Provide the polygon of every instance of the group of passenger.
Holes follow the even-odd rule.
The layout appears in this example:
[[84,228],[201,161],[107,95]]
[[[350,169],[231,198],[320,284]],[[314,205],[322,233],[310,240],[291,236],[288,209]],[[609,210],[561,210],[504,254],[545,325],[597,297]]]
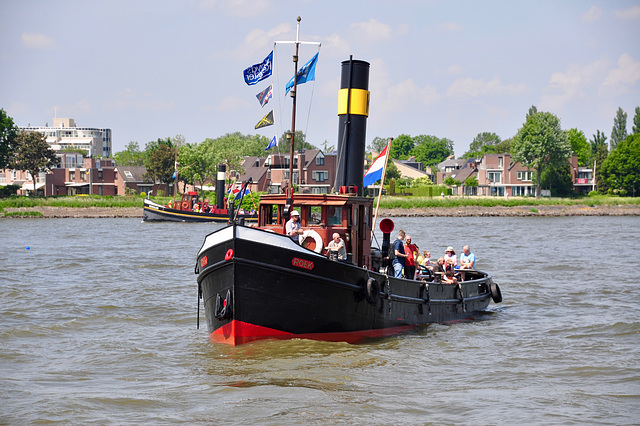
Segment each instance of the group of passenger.
[[444,255],[439,257],[435,263],[431,259],[431,253],[427,250],[423,250],[421,255],[418,247],[412,240],[411,236],[406,234],[404,230],[398,231],[398,237],[394,242],[391,250],[393,254],[393,260],[391,264],[396,278],[419,279],[423,279],[425,275],[433,277],[434,281],[450,284],[458,284],[458,276],[461,282],[465,280],[465,270],[470,270],[474,269],[476,260],[468,245],[463,246],[463,253],[458,257],[452,246],[447,247]]

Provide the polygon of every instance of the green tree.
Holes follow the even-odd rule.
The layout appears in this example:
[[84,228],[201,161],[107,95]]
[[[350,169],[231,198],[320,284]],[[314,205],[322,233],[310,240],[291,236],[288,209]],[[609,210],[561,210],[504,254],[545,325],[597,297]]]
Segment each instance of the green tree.
[[571,146],[568,140],[567,133],[561,129],[559,117],[547,112],[535,112],[528,115],[525,122],[514,138],[512,149],[513,160],[535,170],[537,174],[536,185],[536,197],[540,197],[541,183],[541,174],[546,167],[565,164],[571,152]]
[[433,183],[429,177],[430,176],[422,176],[413,180],[412,185],[412,187],[416,187],[429,186],[433,185]]
[[323,153],[330,153],[334,151],[335,151],[336,148],[335,145],[330,145],[327,139],[326,141],[326,138],[322,145],[321,149]]
[[590,142],[592,155],[591,159],[594,169],[594,176],[598,190],[606,193],[605,182],[602,178],[601,166],[608,155],[608,148],[606,142],[607,137],[601,131],[597,130],[596,134],[593,135],[593,138]]
[[583,132],[575,128],[567,130],[567,134],[571,148],[574,154],[578,155],[578,166],[585,166],[589,165],[592,156],[591,151],[591,146],[587,140]]
[[565,197],[571,195],[573,191],[573,185],[571,173],[571,168],[569,164],[565,163],[566,164],[555,164],[548,167],[543,170],[541,178],[541,187],[548,188],[551,190],[551,195],[555,197]]
[[612,151],[616,148],[617,144],[624,140],[627,136],[626,123],[627,125],[627,115],[620,106],[616,112],[616,116],[614,119],[614,123],[611,134],[610,139],[610,151]]
[[390,154],[391,158],[402,160],[405,160],[409,158],[411,150],[414,148],[415,144],[412,137],[408,135],[402,134],[393,140],[391,144],[390,150]]
[[387,144],[389,139],[390,138],[375,137],[367,148],[368,151],[371,152],[375,151],[376,152],[381,152]]
[[395,180],[400,179],[402,176],[399,170],[392,160],[390,158],[387,164],[387,165],[384,184],[389,185],[392,179],[395,183]]
[[469,176],[463,181],[462,185],[464,189],[464,194],[469,195],[469,190],[468,192],[467,188],[476,187],[478,187],[479,183],[476,176]]
[[448,177],[444,179],[443,183],[448,186],[460,186],[461,184],[461,182],[453,177],[452,176],[448,176]]
[[186,144],[178,148],[178,172],[179,180],[186,184],[196,185],[199,182],[201,186],[201,191],[205,180],[213,174],[215,169],[210,163],[209,157],[205,143],[199,144]]
[[145,177],[162,183],[169,184],[173,181],[173,175],[175,168],[176,148],[170,138],[162,139],[158,138],[158,140],[147,143],[145,149],[146,153],[145,160],[145,166],[146,170]]
[[46,171],[59,165],[59,159],[46,141],[46,137],[41,132],[34,132],[20,131],[15,140],[15,144],[12,157],[8,167],[28,172],[32,177],[34,185],[34,195],[36,192],[36,180],[39,173]]
[[622,195],[626,195],[633,194],[640,183],[640,134],[629,135],[625,140],[620,142],[614,150],[610,152],[608,156],[604,161],[601,167],[602,172],[603,186],[612,192]]
[[121,151],[114,154],[113,157],[117,165],[122,166],[143,166],[145,162],[145,152],[140,149],[138,142],[134,141],[130,141],[126,146],[124,151]]
[[635,134],[639,134],[640,132],[640,107],[636,107],[635,109],[635,113],[633,121],[632,133]]
[[[296,130],[295,134],[294,143],[294,149],[295,151],[303,149],[317,149],[316,147],[306,141],[306,135],[300,130]],[[278,143],[279,147],[289,153],[290,145],[290,139],[287,138],[287,134],[290,133],[290,130],[286,130],[281,136]]]
[[420,135],[413,138],[414,142],[414,147],[411,151],[410,154],[415,157],[417,161],[421,162],[426,166],[433,167],[437,164],[445,160],[450,156],[454,154],[452,141],[446,138],[441,139],[431,135]]
[[0,109],[0,169],[5,169],[9,164],[11,155],[19,129],[15,125],[12,118],[5,113],[4,109]]
[[482,132],[477,135],[469,146],[469,150],[464,154],[463,153],[463,158],[468,158],[481,157],[487,151],[483,150],[487,147],[495,146],[501,143],[501,138],[497,134],[489,132]]

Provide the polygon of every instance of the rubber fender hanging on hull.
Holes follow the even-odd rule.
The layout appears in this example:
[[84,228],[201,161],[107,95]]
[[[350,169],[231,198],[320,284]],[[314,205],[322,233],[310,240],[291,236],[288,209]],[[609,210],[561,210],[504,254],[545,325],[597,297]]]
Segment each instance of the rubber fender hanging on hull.
[[216,295],[216,305],[214,315],[218,320],[222,320],[231,317],[231,294],[229,289],[224,300],[224,302],[219,294]]
[[366,284],[365,295],[367,302],[374,306],[378,303],[380,294],[380,288],[378,282],[373,278],[369,278]]
[[502,297],[500,289],[498,285],[498,284],[492,282],[490,286],[491,295],[494,302],[494,303],[498,303],[502,302]]

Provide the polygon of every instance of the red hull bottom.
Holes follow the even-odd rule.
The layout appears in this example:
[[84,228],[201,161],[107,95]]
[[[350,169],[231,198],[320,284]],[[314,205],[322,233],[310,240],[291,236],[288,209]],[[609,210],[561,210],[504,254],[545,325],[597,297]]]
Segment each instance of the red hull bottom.
[[271,339],[287,340],[296,338],[337,342],[357,343],[365,339],[370,338],[389,336],[413,329],[417,326],[411,325],[380,329],[376,329],[347,332],[296,334],[260,326],[236,320],[233,320],[209,334],[211,340],[215,343],[223,343],[235,346],[258,340]]

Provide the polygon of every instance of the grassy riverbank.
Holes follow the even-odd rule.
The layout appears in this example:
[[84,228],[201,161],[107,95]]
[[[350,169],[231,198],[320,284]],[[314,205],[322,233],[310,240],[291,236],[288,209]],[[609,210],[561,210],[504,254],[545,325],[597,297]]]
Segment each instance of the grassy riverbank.
[[[538,199],[526,197],[464,197],[440,198],[418,197],[398,197],[386,196],[381,199],[380,214],[386,216],[512,216],[530,215],[553,216],[592,215],[640,215],[640,198],[600,196],[576,198],[542,198]],[[0,200],[0,217],[142,217],[143,199],[139,197],[121,196],[92,196],[21,197],[13,197]],[[150,197],[159,204],[167,204],[171,197]]]
[[502,197],[453,197],[449,198],[429,197],[403,197],[383,196],[380,203],[380,208],[387,209],[444,208],[474,207],[497,207],[548,206],[587,206],[591,207],[598,206],[640,205],[640,197],[633,198],[628,197],[597,196],[574,198],[548,198],[512,197],[508,198]]

